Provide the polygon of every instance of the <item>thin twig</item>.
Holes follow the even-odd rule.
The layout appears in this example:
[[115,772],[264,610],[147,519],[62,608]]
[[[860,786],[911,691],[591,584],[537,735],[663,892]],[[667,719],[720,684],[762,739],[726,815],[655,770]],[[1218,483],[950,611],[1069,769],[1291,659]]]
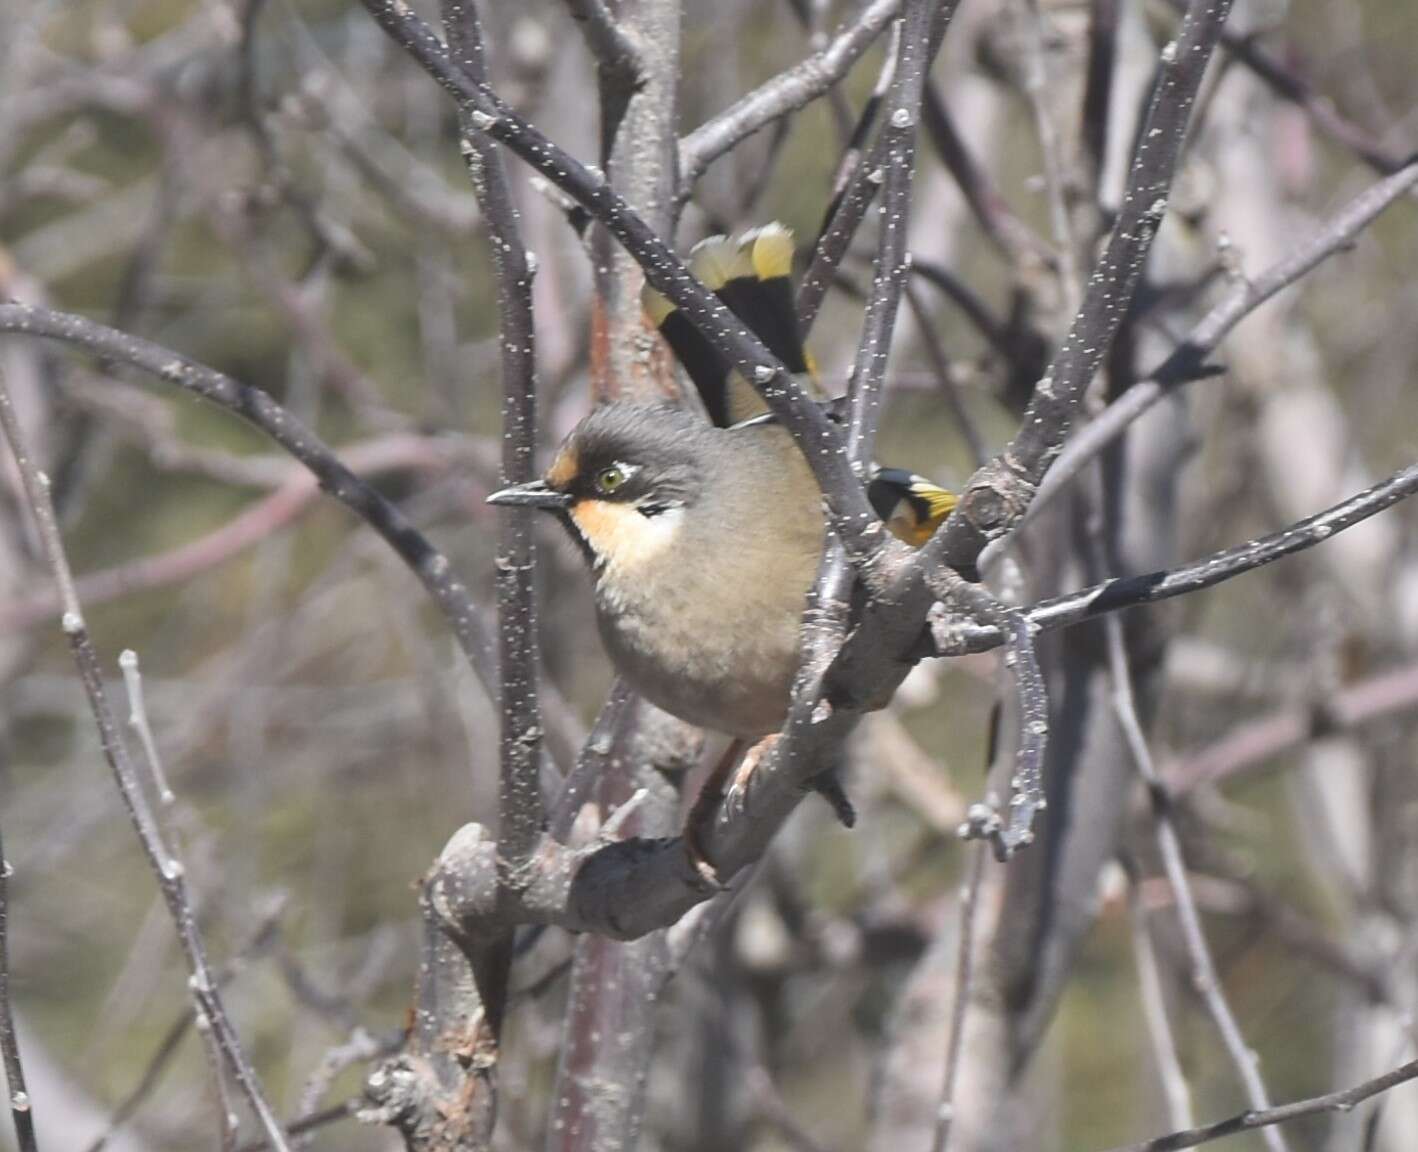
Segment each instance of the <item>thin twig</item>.
[[[502,513],[497,558],[501,786],[499,812],[502,851],[511,870],[522,867],[544,824],[538,772],[542,727],[538,697],[538,666],[533,533],[530,518],[511,512]],[[528,482],[535,474],[536,365],[532,297],[533,266],[522,239],[519,216],[498,148],[477,130],[467,109],[460,109],[464,156],[488,232],[498,293],[503,398],[502,479],[506,485]],[[476,83],[487,82],[481,27],[473,0],[441,0],[451,59]],[[511,936],[497,948],[499,971],[478,974],[485,1008],[495,1036],[499,1032],[510,970]],[[486,987],[484,978],[494,979],[496,987]]]
[[[11,996],[8,934],[9,924],[9,883],[13,870],[0,840],[0,1056],[3,1060],[10,1109],[20,1152],[38,1152],[31,1101],[26,1086],[13,1013]],[[10,411],[8,395],[0,384],[0,417]]]
[[814,245],[812,258],[799,286],[796,304],[798,323],[803,334],[810,331],[828,291],[849,248],[884,180],[885,139],[879,134],[871,147],[859,160],[842,193],[833,200],[835,205]]
[[638,81],[641,70],[641,53],[635,41],[617,21],[603,0],[566,0],[567,9],[579,25],[587,45],[597,62],[597,66],[622,84],[633,87]]
[[1058,270],[1066,315],[1073,316],[1081,307],[1082,289],[1078,247],[1073,225],[1068,172],[1059,131],[1054,119],[1052,94],[1056,89],[1049,84],[1047,61],[1047,36],[1039,0],[1021,0],[1024,10],[1023,88],[1032,112],[1044,170],[1044,185],[1054,246],[1058,254]]
[[[119,661],[129,705],[128,726],[138,737],[161,804],[166,809],[176,801],[169,784],[147,714],[137,653],[130,649],[120,653]],[[194,1020],[206,1057],[218,1114],[219,1146],[226,1152],[235,1148],[239,1120],[235,1112],[224,1071],[222,1054],[207,1016],[199,1010]],[[161,831],[154,814],[155,826]]]
[[[945,400],[976,467],[982,465],[987,458],[987,449],[983,434],[960,393],[960,389],[952,376],[949,362],[929,311],[921,294],[913,285],[907,285],[906,293],[926,355],[938,384],[938,391]],[[918,262],[912,260],[912,272],[919,272]]]
[[[1381,174],[1391,173],[1412,162],[1412,157],[1406,157],[1385,146],[1363,128],[1345,117],[1333,100],[1318,92],[1308,80],[1286,66],[1280,53],[1271,52],[1262,46],[1253,34],[1227,30],[1220,39],[1223,48],[1252,71],[1279,97],[1300,107],[1321,131]],[[1184,8],[1185,0],[1165,0],[1173,9],[1179,11]]]
[[1295,1102],[1259,1110],[1247,1110],[1222,1121],[1111,1149],[1109,1152],[1178,1152],[1235,1134],[1261,1129],[1295,1120],[1327,1113],[1348,1113],[1368,1099],[1418,1078],[1418,1059],[1350,1088]]
[[[1036,604],[1025,611],[1030,622],[1043,631],[1067,627],[1088,619],[1143,604],[1156,602],[1210,587],[1316,545],[1418,492],[1418,464],[1414,464],[1340,503],[1277,532],[1172,569],[1128,577],[1115,577],[1094,586]],[[955,655],[997,647],[1005,641],[1004,633],[996,624],[948,621],[935,628],[938,655]]]
[[679,145],[681,195],[687,197],[709,164],[748,137],[782,116],[799,109],[837,84],[902,9],[902,0],[870,0],[855,22],[842,31],[826,48],[768,81],[686,136]]
[[1394,202],[1418,184],[1418,161],[1364,190],[1318,230],[1304,245],[1253,279],[1243,279],[1195,327],[1147,378],[1133,385],[1071,439],[1041,482],[1029,515],[1034,516],[1091,460],[1138,418],[1174,388],[1207,375],[1204,362],[1234,327],[1268,300],[1294,284],[1330,256],[1349,248],[1357,236]]
[[[260,429],[309,470],[324,489],[377,531],[416,575],[445,616],[471,668],[490,695],[494,690],[490,641],[466,586],[457,578],[448,560],[379,492],[352,472],[319,437],[262,390],[235,380],[150,341],[111,329],[73,314],[19,304],[0,304],[0,331],[58,341],[131,366],[184,389],[230,411]],[[72,599],[72,577],[64,574],[70,590],[65,603]]]
[[[186,581],[269,539],[311,507],[320,495],[317,483],[305,469],[283,457],[233,457],[231,470],[222,469],[223,478],[231,482],[274,484],[274,492],[247,505],[230,520],[202,536],[161,553],[141,557],[75,577],[78,599],[90,608],[122,597]],[[455,469],[458,453],[445,451],[443,444],[421,437],[399,435],[341,447],[341,458],[351,470],[368,477],[407,467],[437,472]],[[32,627],[51,617],[59,609],[58,591],[46,586],[0,603],[0,632]]]
[[147,712],[137,652],[126,650],[120,654],[119,664],[123,677],[129,704],[128,726],[138,737],[144,752],[146,761],[155,783],[160,803],[166,806],[173,805],[175,798],[164,769],[161,757],[158,751]]
[[50,499],[48,479],[30,456],[7,389],[0,380],[0,422],[21,475],[26,498],[35,520],[44,557],[61,590],[63,611],[61,622],[90,704],[105,755],[175,925],[190,972],[189,988],[201,1013],[205,1013],[227,1063],[274,1148],[288,1152],[284,1136],[255,1073],[245,1057],[211,974],[186,885],[185,869],[164,844],[107,699],[100,662],[87,632]]
[[[1248,1045],[1228,1001],[1208,945],[1191,889],[1180,841],[1171,814],[1171,806],[1154,763],[1136,709],[1121,621],[1114,615],[1105,620],[1109,664],[1113,687],[1114,709],[1139,774],[1149,791],[1158,851],[1174,895],[1178,920],[1192,968],[1192,982],[1215,1024],[1253,1110],[1260,1111],[1270,1108],[1269,1095],[1258,1068],[1258,1054]],[[1266,1128],[1265,1141],[1273,1152],[1287,1152],[1288,1144],[1279,1129]]]
[[881,136],[885,154],[885,178],[877,254],[860,338],[852,371],[848,423],[848,454],[859,465],[871,459],[881,411],[881,395],[899,303],[909,275],[908,234],[921,95],[929,68],[933,11],[939,6],[949,20],[956,0],[906,0],[898,53]]
[[1024,610],[1000,603],[980,585],[970,584],[950,569],[940,569],[930,575],[931,586],[944,612],[937,618],[943,633],[938,642],[943,646],[951,642],[950,619],[960,617],[989,620],[1000,630],[1007,648],[1005,661],[1014,681],[1019,707],[1020,736],[1011,777],[1012,793],[1006,816],[1001,816],[993,802],[972,805],[960,833],[964,839],[989,839],[999,860],[1007,860],[1020,848],[1033,842],[1033,818],[1046,807],[1043,771],[1049,725],[1048,697],[1034,642],[1035,627]]
[[1174,1129],[1190,1128],[1194,1123],[1190,1091],[1183,1071],[1168,1013],[1157,955],[1153,944],[1148,911],[1141,899],[1137,878],[1129,869],[1128,902],[1130,932],[1139,985],[1139,997],[1159,1080],[1167,1103],[1168,1122]]
[[925,130],[933,148],[955,181],[966,203],[985,235],[1012,264],[1021,265],[1027,261],[1051,266],[1056,263],[1056,256],[1045,241],[1021,218],[1013,211],[986,169],[976,160],[959,131],[936,82],[928,82],[923,105]]
[[1232,779],[1291,749],[1298,747],[1322,733],[1350,731],[1375,720],[1418,708],[1418,667],[1410,663],[1342,688],[1312,707],[1297,706],[1239,724],[1213,743],[1180,758],[1166,773],[1168,786],[1179,795],[1202,785]]
[[969,852],[968,876],[960,891],[956,972],[943,1078],[932,1142],[932,1152],[947,1152],[954,1117],[954,1098],[963,1048],[966,1014],[973,986],[975,928],[985,864],[985,845],[981,843],[974,846]]

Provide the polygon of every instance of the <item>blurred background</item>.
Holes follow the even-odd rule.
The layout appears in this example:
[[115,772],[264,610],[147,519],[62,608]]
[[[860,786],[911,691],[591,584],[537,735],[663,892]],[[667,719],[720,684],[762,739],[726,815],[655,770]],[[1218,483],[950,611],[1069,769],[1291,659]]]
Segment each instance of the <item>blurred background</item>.
[[[350,1099],[376,1056],[398,1047],[418,964],[415,882],[461,823],[496,819],[497,715],[403,564],[257,434],[225,413],[100,359],[5,335],[0,366],[50,475],[91,630],[121,699],[117,653],[135,649],[175,801],[161,815],[182,855],[233,1018],[282,1118],[309,1117]],[[135,332],[268,391],[340,449],[448,553],[491,619],[499,387],[495,292],[451,104],[351,0],[0,0],[0,292]],[[1127,644],[1153,755],[1170,784],[1197,901],[1226,991],[1277,1101],[1345,1087],[1413,1056],[1418,980],[1418,778],[1412,765],[1418,686],[1418,517],[1403,504],[1313,552],[1126,621]],[[989,654],[918,669],[890,708],[864,723],[845,778],[862,818],[848,833],[815,798],[804,802],[743,897],[677,973],[661,1003],[644,1149],[927,1149],[942,1074],[965,861],[954,828],[983,788],[998,662]],[[880,458],[956,485],[1007,438],[1077,299],[1066,248],[1084,272],[1117,200],[1144,95],[1177,13],[1167,1],[964,0],[932,76],[910,231],[916,271],[895,340]],[[1191,981],[1149,815],[1117,728],[1099,631],[1078,628],[1050,638],[1052,808],[1041,846],[984,878],[979,1018],[999,1027],[969,1033],[954,1148],[1102,1149],[1169,1129],[1180,1113],[1158,1079],[1157,1007],[1166,1013],[1197,1120],[1243,1108],[1245,1099]],[[0,818],[10,879],[11,988],[44,1149],[179,1149],[216,1140],[210,1082],[170,921],[102,758],[7,456],[0,470]],[[1240,326],[1215,357],[1228,368],[1155,407],[1101,470],[1026,534],[994,581],[1021,601],[1203,555],[1333,504],[1418,456],[1418,212],[1407,198],[1344,251]],[[1256,0],[1235,6],[1235,50],[1218,53],[1140,300],[1097,392],[1099,405],[1157,364],[1214,301],[1312,236],[1339,207],[1418,147],[1418,11],[1409,0]],[[692,191],[675,242],[780,218],[807,244],[825,213],[845,140],[882,66],[878,43],[831,93],[714,162]],[[681,135],[822,44],[856,4],[718,2],[684,5],[678,115]],[[548,450],[590,407],[591,260],[561,203],[510,162],[528,247],[535,252],[542,444]],[[599,158],[595,70],[564,4],[482,5],[498,92],[583,161]],[[550,530],[539,548],[547,746],[570,764],[611,683],[575,550]],[[500,1146],[544,1145],[570,944],[552,931],[526,974],[503,1070]],[[1293,1126],[1294,1148],[1411,1150],[1418,1128],[1418,1088],[1405,1087],[1368,1112]],[[875,247],[869,218],[810,338],[830,390],[843,390]],[[1111,8],[1116,46],[1106,140],[1083,131],[1090,30]],[[311,1133],[312,1148],[397,1148],[395,1134],[342,1118]],[[1106,572],[1088,541],[1104,522]]]

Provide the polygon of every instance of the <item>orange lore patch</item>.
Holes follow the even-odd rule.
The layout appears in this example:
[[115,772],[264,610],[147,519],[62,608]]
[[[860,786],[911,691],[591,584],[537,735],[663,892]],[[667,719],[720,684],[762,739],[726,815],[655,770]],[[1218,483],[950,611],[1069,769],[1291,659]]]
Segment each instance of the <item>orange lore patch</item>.
[[574,446],[568,446],[559,453],[544,477],[547,483],[558,490],[564,491],[570,485],[577,475],[579,470],[578,454]]

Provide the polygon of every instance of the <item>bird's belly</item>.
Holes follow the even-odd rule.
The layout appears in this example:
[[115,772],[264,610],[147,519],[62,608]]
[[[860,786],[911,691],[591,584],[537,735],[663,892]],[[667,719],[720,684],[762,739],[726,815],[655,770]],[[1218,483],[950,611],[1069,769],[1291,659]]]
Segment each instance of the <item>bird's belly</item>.
[[694,725],[737,736],[756,739],[780,728],[785,718],[797,665],[798,619],[790,615],[771,626],[748,629],[736,621],[722,622],[700,633],[686,629],[678,613],[622,607],[618,612],[598,611],[602,639],[619,671],[641,695],[660,708]]

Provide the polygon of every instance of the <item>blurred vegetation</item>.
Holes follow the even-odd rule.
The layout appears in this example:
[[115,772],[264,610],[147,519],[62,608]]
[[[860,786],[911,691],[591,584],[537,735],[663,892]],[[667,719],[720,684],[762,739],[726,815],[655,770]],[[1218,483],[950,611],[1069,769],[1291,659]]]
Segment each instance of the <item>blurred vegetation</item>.
[[[273,168],[244,103],[235,11],[217,0],[8,0],[1,84],[10,99],[69,78],[134,71],[191,41],[146,75],[159,97],[136,113],[85,100],[26,126],[8,145],[1,181],[60,166],[88,193],[6,195],[0,205],[0,243],[15,273],[9,291],[126,327],[272,393],[337,446],[389,431],[463,434],[485,449],[498,435],[496,316],[483,242],[475,227],[437,229],[413,217],[368,173],[369,154],[409,155],[451,202],[468,203],[451,106],[347,0],[269,0],[253,44],[256,103],[279,161]],[[493,818],[496,721],[410,576],[339,507],[322,502],[258,546],[177,585],[136,591],[87,612],[109,667],[123,647],[139,650],[178,805],[168,816],[181,835],[213,955],[238,958],[229,1004],[283,1116],[293,1114],[312,1068],[358,1024],[379,1036],[401,1028],[415,974],[412,885],[460,823]],[[182,962],[97,746],[57,630],[47,626],[0,638],[14,667],[0,703],[0,818],[15,871],[11,925],[16,1000],[34,1036],[103,1110],[132,1088],[184,1003]],[[225,525],[263,494],[163,464],[140,427],[94,409],[85,380],[131,386],[127,371],[32,348],[72,560],[81,574],[168,551]],[[1418,341],[1387,339],[1418,315],[1418,219],[1406,204],[1311,279],[1294,306],[1349,417],[1355,451],[1377,475],[1412,459],[1418,443]],[[1058,1150],[1100,1149],[1153,1130],[1163,1115],[1138,1010],[1125,909],[1115,892],[1086,944],[1039,1063],[1057,1070]],[[924,905],[957,885],[960,851],[896,798],[879,796],[850,835],[812,803],[794,818],[781,865],[816,922],[857,917],[887,880],[898,898]],[[864,1147],[863,1099],[872,1070],[840,1034],[879,1039],[910,967],[906,960],[794,984],[784,1014],[782,1092],[835,1149]],[[1211,915],[1207,927],[1243,1023],[1278,1100],[1331,1088],[1332,978],[1244,916]],[[1411,135],[1418,98],[1418,11],[1410,0],[1265,4],[1315,85],[1357,116],[1385,114]],[[487,5],[498,85],[581,158],[594,159],[592,75],[560,5]],[[1311,621],[1327,621],[1333,600],[1305,558],[1186,602],[1170,615],[1179,629],[1267,664],[1305,661]],[[796,116],[751,220],[722,218],[768,150],[767,133],[712,169],[680,237],[776,217],[813,236],[839,156],[830,109],[821,101]],[[686,5],[682,124],[695,125],[806,51],[783,5]],[[513,165],[542,271],[538,286],[548,442],[585,410],[586,259],[574,235]],[[1189,521],[1188,553],[1223,546],[1281,522],[1260,500],[1242,500],[1255,461],[1226,431],[1257,398],[1239,385],[1197,407],[1200,446],[1186,484],[1204,513]],[[1311,879],[1280,771],[1227,791],[1222,857],[1323,924],[1333,913]],[[482,603],[491,604],[490,473],[473,460],[378,479],[450,553]],[[609,683],[577,557],[549,533],[543,550],[545,672],[569,703],[571,726],[590,723]],[[994,690],[988,663],[941,672],[903,711],[910,733],[969,797],[979,788]],[[972,470],[965,446],[933,390],[906,387],[891,397],[881,457],[954,483]],[[1289,109],[1277,116],[1300,145],[1258,137],[1255,147],[1287,152],[1295,214],[1323,217],[1372,178]],[[211,1136],[204,1065],[192,1035],[135,1123],[148,1147],[187,1148]],[[1017,93],[1002,117],[993,174],[1015,210],[1043,235],[1049,228],[1029,110]],[[991,394],[998,367],[958,313],[942,307],[932,317],[992,446],[1004,442],[1015,419]],[[1271,699],[1167,694],[1157,731],[1161,750],[1201,747]],[[169,414],[172,441],[255,459],[270,447],[223,412],[142,382]],[[1200,1117],[1243,1105],[1208,1021],[1191,1007],[1175,1015]],[[548,1089],[557,1040],[556,989],[542,1021],[525,1027],[525,1099],[508,1107],[509,1148],[538,1141],[535,1100]],[[1002,315],[1016,285],[967,219],[952,268]],[[860,304],[842,292],[831,297],[813,340],[830,384],[840,384],[855,341]],[[344,1124],[315,1137],[314,1148],[389,1147],[388,1134]],[[881,55],[874,49],[844,87],[853,109],[871,88]],[[904,379],[929,372],[917,340],[902,339],[893,371]],[[701,994],[693,967],[676,981],[672,1014]],[[35,567],[0,596],[28,597],[43,579]],[[1323,1122],[1295,1130],[1296,1148],[1321,1146]],[[328,1101],[358,1089],[359,1067],[340,1074]],[[955,49],[941,68],[979,71],[981,61]],[[281,197],[284,179],[321,222]],[[251,948],[274,901],[278,925]],[[1384,734],[1411,752],[1407,725]],[[867,747],[851,776],[873,772]],[[753,1147],[784,1147],[765,1129]]]

